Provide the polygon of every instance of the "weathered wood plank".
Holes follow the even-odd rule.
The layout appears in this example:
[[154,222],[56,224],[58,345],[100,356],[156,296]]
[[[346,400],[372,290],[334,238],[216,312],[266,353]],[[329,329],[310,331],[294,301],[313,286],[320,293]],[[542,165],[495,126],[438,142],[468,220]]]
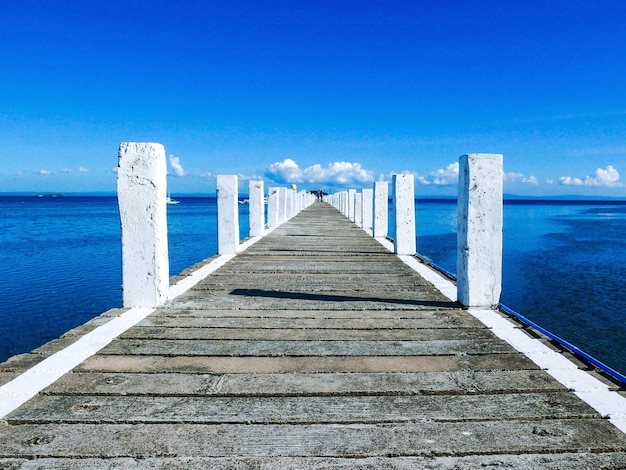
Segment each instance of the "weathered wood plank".
[[[278,318],[297,319],[313,319],[324,320],[319,323],[324,325],[327,320],[340,319],[365,320],[387,319],[406,320],[416,319],[436,321],[440,319],[445,320],[451,317],[459,326],[467,323],[476,327],[485,328],[482,323],[462,309],[451,309],[397,310],[293,310],[286,309],[274,310],[248,310],[244,309],[228,310],[214,310],[162,308],[157,310],[141,323],[153,325],[168,318],[174,318],[178,322],[186,321],[180,317],[191,318],[256,318],[263,319]],[[345,321],[343,328],[349,328],[351,323]],[[408,326],[413,329],[418,326]]]
[[163,470],[230,470],[234,469],[247,470],[325,470],[329,469],[374,470],[412,470],[425,468],[437,470],[451,470],[485,468],[504,468],[512,470],[526,470],[530,469],[557,470],[621,469],[626,467],[626,454],[619,452],[595,453],[573,452],[575,453],[510,455],[506,454],[451,457],[430,456],[426,457],[378,457],[356,458],[318,457],[301,458],[297,457],[242,458],[238,457],[198,457],[126,458],[92,459],[43,458],[35,460],[17,459],[0,459],[0,463],[9,469],[38,470],[83,470],[87,468],[95,470],[115,469],[140,470],[148,469]]
[[122,335],[121,339],[150,340],[260,340],[274,341],[278,340],[305,341],[321,340],[346,341],[351,340],[408,341],[461,340],[484,341],[494,341],[493,335],[489,330],[483,329],[460,328],[456,329],[361,329],[299,328],[294,328],[233,328],[163,327],[142,326],[133,328]]
[[119,339],[101,350],[100,354],[128,355],[195,356],[271,356],[275,357],[288,356],[294,357],[301,356],[406,356],[410,355],[421,356],[432,356],[458,354],[489,354],[498,353],[509,354],[516,353],[515,349],[503,340],[487,339],[412,341],[371,341],[367,340],[351,341],[305,341],[221,340],[175,340],[159,339],[155,340]]
[[319,396],[346,394],[351,396],[364,395],[465,394],[550,392],[555,391],[565,391],[565,387],[540,370],[486,371],[461,371],[410,373],[362,373],[266,374],[229,374],[225,375],[186,373],[76,373],[68,374],[46,389],[45,394],[73,395],[77,394],[94,395],[213,396]]
[[468,315],[463,317],[443,315],[425,318],[328,318],[326,312],[323,317],[314,318],[315,314],[307,311],[308,318],[277,317],[274,310],[269,317],[263,317],[263,311],[257,311],[257,316],[253,317],[222,316],[214,316],[206,311],[206,315],[194,316],[151,316],[139,323],[137,327],[168,327],[183,326],[191,328],[224,328],[235,327],[243,329],[284,329],[296,326],[300,328],[349,330],[353,329],[364,330],[379,329],[383,330],[404,329],[414,330],[421,329],[486,329],[477,319]]
[[313,357],[240,357],[200,356],[157,356],[95,355],[84,362],[76,369],[83,372],[134,372],[147,373],[168,372],[225,374],[226,373],[292,373],[297,372],[310,373],[333,372],[415,372],[472,370],[476,371],[493,370],[538,369],[536,365],[522,354],[511,354],[462,355],[440,356],[395,356],[379,357],[371,356],[333,357],[329,356]]
[[337,457],[424,456],[455,456],[472,454],[582,452],[626,452],[626,440],[623,434],[604,419],[555,420],[541,419],[524,421],[505,421],[386,424],[382,425],[254,425],[118,424],[106,425],[80,424],[18,425],[0,424],[0,454],[3,458],[38,457],[110,458],[123,457],[216,457],[234,455],[241,457],[299,457],[314,456]]
[[378,292],[356,293],[352,291],[343,291],[335,293],[314,293],[260,289],[236,289],[229,292],[221,291],[211,292],[210,296],[195,290],[168,303],[167,306],[179,309],[215,309],[276,310],[280,309],[295,310],[407,310],[430,310],[437,307],[442,308],[454,308],[458,306],[455,302],[451,302],[440,293],[432,288],[432,294],[429,289],[422,292]]
[[600,418],[597,412],[569,392],[556,393],[508,394],[493,394],[487,401],[483,395],[370,396],[280,397],[163,397],[117,396],[113,397],[91,396],[43,396],[33,399],[28,406],[15,411],[5,418],[10,424],[78,423],[109,424],[140,423],[243,424],[257,424],[394,423],[539,419]]
[[342,261],[336,261],[302,260],[288,264],[269,257],[267,260],[260,259],[253,261],[238,261],[236,266],[232,263],[221,268],[222,273],[234,272],[255,274],[274,273],[302,273],[313,274],[336,273],[383,274],[395,271],[398,267],[398,263],[394,261],[378,261],[374,258],[357,263],[346,263]]

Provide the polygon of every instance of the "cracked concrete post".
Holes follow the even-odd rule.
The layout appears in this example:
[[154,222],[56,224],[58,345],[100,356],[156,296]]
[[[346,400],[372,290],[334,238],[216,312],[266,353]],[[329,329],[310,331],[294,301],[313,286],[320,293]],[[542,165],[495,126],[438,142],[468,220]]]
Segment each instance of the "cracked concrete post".
[[239,245],[238,193],[238,179],[237,175],[217,175],[217,185],[216,183],[217,199],[218,237],[218,254],[232,254],[237,253]]
[[270,187],[268,190],[268,228],[272,229],[277,227],[279,224],[279,187]]
[[374,209],[373,232],[373,236],[377,238],[385,238],[388,234],[388,182],[375,182],[374,187]]
[[355,192],[355,197],[354,222],[358,227],[362,227],[362,192],[357,192],[356,194]]
[[356,190],[354,189],[349,189],[348,192],[348,212],[347,216],[353,223],[355,220],[355,204]]
[[362,227],[368,234],[372,235],[373,217],[373,189],[362,189]]
[[395,225],[394,250],[395,254],[410,255],[414,255],[416,251],[415,207],[414,186],[414,176],[410,174],[393,175],[393,205]]
[[280,225],[287,221],[288,217],[287,209],[288,199],[288,192],[287,188],[283,187],[279,187],[279,215],[278,224]]
[[249,181],[249,236],[252,237],[262,236],[264,232],[265,219],[264,188],[263,181]]
[[503,218],[502,199],[503,155],[498,154],[470,154],[459,157],[459,170],[457,250],[457,295],[460,303],[467,307],[491,307],[499,303],[502,279],[502,222]]
[[166,199],[167,195],[166,178],[167,171],[164,145],[156,143],[134,143],[126,142],[120,144],[118,156],[117,187],[122,239],[122,262],[123,306],[127,308],[138,307],[156,307],[162,305],[167,297],[169,286],[169,272]]

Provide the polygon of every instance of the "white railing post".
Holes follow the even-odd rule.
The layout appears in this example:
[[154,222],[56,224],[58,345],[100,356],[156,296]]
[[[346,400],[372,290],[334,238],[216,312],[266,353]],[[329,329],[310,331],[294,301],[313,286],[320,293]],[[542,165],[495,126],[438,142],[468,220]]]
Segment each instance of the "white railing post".
[[238,179],[237,175],[217,175],[217,184],[216,182],[217,198],[218,237],[218,254],[236,254],[239,246],[238,194]]
[[293,215],[293,190],[290,188],[286,188],[286,211],[285,220],[289,220]]
[[362,227],[362,194],[361,192],[357,192],[356,194],[355,192],[355,197],[354,222],[358,227]]
[[412,255],[416,253],[415,205],[414,188],[414,176],[410,174],[393,175],[393,202],[395,226],[394,250],[395,254]]
[[356,191],[355,189],[352,189],[348,190],[348,211],[347,216],[353,223],[355,219],[355,201]]
[[378,238],[385,238],[388,234],[388,182],[375,182],[374,189],[375,194],[374,197],[374,206],[373,235]]
[[293,218],[297,213],[297,205],[296,196],[297,192],[296,185],[292,185],[289,192],[290,192],[291,204],[291,209],[289,214],[289,218]]
[[164,145],[153,143],[127,143],[120,143],[118,156],[117,187],[122,239],[122,263],[123,307],[154,307],[162,305],[167,298],[169,287],[169,272],[166,199],[167,195],[166,178],[167,171]]
[[503,218],[502,201],[503,156],[499,154],[467,154],[459,158],[459,183],[457,216],[458,220],[457,241],[457,296],[460,303],[467,307],[490,307],[498,304],[501,292],[502,272],[502,222]]
[[279,187],[279,202],[280,204],[279,209],[279,213],[278,224],[281,225],[287,220],[288,216],[287,210],[288,206],[288,192],[287,188],[283,187]]
[[250,237],[262,236],[264,232],[265,220],[264,188],[263,181],[249,181],[249,233]]
[[372,235],[373,217],[373,189],[362,189],[362,227],[368,234]]
[[280,206],[279,196],[280,192],[278,187],[270,187],[268,190],[268,228],[272,229],[276,228],[279,224],[279,204]]

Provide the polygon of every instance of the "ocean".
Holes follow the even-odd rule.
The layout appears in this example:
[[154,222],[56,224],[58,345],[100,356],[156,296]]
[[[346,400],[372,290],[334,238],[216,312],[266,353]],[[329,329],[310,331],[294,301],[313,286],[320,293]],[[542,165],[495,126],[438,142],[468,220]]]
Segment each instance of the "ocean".
[[[583,201],[509,200],[504,205],[503,303],[620,372],[626,375],[626,325],[623,307],[626,303],[626,290],[621,286],[626,280],[626,201]],[[58,197],[2,196],[0,203],[0,362],[13,355],[29,351],[111,308],[121,306],[121,256],[119,220],[116,197]],[[216,200],[208,197],[175,197],[182,203],[168,206],[170,271],[172,275],[216,253]],[[418,199],[416,203],[416,227],[418,252],[446,270],[454,273],[456,260],[456,202],[452,200]],[[248,234],[247,205],[240,205],[240,223],[242,238]]]

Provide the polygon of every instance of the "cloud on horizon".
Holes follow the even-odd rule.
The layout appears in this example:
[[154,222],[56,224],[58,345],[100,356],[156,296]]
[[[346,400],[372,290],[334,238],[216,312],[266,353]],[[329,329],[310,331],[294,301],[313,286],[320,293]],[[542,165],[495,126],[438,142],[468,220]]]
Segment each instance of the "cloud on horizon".
[[563,176],[559,178],[560,185],[586,186],[587,187],[625,187],[624,183],[618,181],[619,179],[619,171],[611,165],[609,165],[605,168],[598,168],[593,175],[589,175],[582,178],[567,176]]
[[538,186],[538,182],[537,178],[533,175],[526,177],[525,174],[517,172],[511,172],[503,174],[503,182],[519,182],[536,186]]
[[378,179],[381,180],[391,180],[393,174],[413,174],[416,182],[421,185],[431,185],[450,186],[458,184],[459,166],[458,161],[450,164],[445,168],[443,168],[432,171],[426,175],[421,175],[413,171],[407,170],[400,172],[393,172],[386,176],[380,175]]
[[372,183],[374,180],[373,172],[363,169],[359,163],[343,162],[333,162],[324,167],[318,164],[303,169],[293,160],[288,158],[280,162],[273,163],[266,171],[265,176],[278,183],[309,183],[336,184],[343,185]]

